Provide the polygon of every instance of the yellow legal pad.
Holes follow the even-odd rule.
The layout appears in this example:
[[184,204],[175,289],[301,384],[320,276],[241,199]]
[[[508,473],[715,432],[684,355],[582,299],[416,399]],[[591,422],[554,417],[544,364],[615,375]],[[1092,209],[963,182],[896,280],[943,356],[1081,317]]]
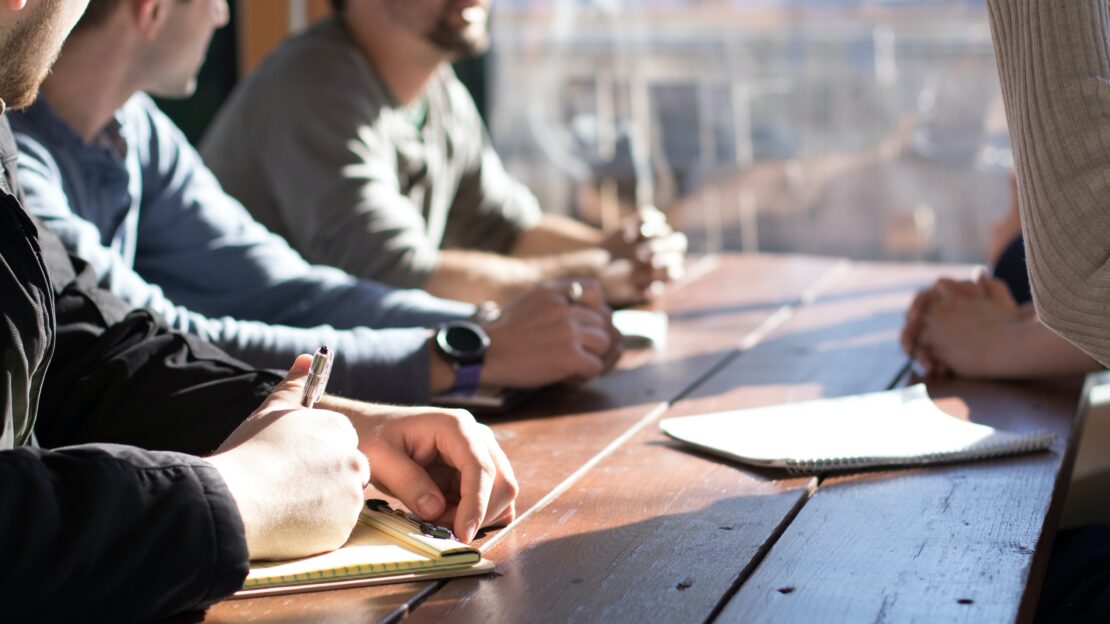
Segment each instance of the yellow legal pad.
[[483,574],[494,571],[494,564],[482,558],[477,549],[452,539],[435,537],[421,533],[421,525],[400,512],[387,509],[364,509],[351,536],[345,545],[336,551],[296,560],[269,562],[253,562],[243,588],[235,597],[243,597],[298,592]]

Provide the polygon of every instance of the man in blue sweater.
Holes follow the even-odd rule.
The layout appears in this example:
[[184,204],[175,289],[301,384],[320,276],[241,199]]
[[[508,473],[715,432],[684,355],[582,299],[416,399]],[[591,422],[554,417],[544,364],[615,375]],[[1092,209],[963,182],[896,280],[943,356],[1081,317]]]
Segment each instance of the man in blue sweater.
[[[333,269],[309,264],[283,240],[256,223],[238,202],[226,194],[175,125],[160,112],[144,91],[172,97],[189,94],[212,32],[227,21],[225,0],[170,1],[142,0],[96,0],[70,37],[37,103],[11,119],[21,152],[19,176],[27,197],[27,209],[48,224],[71,250],[89,262],[106,288],[136,307],[149,307],[166,317],[174,328],[207,339],[240,359],[261,367],[283,367],[297,355],[327,343],[340,354],[333,376],[333,389],[356,398],[405,403],[426,403],[431,394],[483,385],[530,387],[600,375],[615,359],[618,344],[599,288],[587,280],[581,290],[571,280],[539,288],[471,325],[442,327],[444,323],[464,321],[476,313],[473,305],[437,299],[419,291],[394,290]],[[441,347],[447,337],[489,346],[476,364],[455,349]],[[581,291],[584,296],[573,302],[567,293]]]

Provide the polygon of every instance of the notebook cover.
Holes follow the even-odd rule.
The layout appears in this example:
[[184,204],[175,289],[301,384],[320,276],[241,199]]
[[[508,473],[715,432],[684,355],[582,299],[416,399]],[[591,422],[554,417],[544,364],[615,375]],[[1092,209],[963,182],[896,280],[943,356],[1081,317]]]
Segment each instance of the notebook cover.
[[433,570],[377,577],[331,581],[324,581],[295,585],[241,590],[233,595],[230,599],[241,599],[309,592],[326,591],[379,585],[426,581],[439,579],[485,575],[494,572],[496,568],[494,563],[484,558],[477,563],[465,568],[441,570]]
[[288,561],[253,562],[250,572],[239,595],[256,595],[305,590],[310,587],[350,586],[402,582],[423,578],[438,578],[486,573],[492,569],[492,564],[484,559],[476,548],[449,538],[437,537],[422,532],[419,519],[386,506],[382,508],[367,505],[346,544],[335,551]]

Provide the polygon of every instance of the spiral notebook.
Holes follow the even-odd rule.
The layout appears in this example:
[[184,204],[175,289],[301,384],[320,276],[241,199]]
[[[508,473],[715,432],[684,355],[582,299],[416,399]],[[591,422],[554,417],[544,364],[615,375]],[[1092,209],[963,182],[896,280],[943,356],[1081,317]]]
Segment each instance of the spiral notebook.
[[363,511],[351,536],[344,546],[332,552],[291,561],[253,562],[243,588],[234,596],[239,598],[340,588],[484,574],[494,571],[494,564],[483,558],[477,549],[455,540],[446,529],[422,522],[410,514],[392,509],[382,501],[371,501]]
[[932,402],[923,383],[906,388],[870,394],[662,420],[661,427],[666,434],[703,451],[748,464],[786,469],[792,472],[805,473],[879,467],[909,466],[956,462],[1032,452],[1050,448],[1055,439],[1054,433],[1044,432],[1019,434],[1000,431],[988,426],[964,421],[946,414]]

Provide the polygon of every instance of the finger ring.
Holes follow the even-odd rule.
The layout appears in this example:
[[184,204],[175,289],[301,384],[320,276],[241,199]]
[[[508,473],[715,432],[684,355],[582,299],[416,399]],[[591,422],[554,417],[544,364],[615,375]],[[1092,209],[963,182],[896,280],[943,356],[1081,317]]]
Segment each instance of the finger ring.
[[577,305],[582,303],[584,293],[584,289],[580,281],[572,281],[568,288],[567,295],[568,303],[572,305]]

